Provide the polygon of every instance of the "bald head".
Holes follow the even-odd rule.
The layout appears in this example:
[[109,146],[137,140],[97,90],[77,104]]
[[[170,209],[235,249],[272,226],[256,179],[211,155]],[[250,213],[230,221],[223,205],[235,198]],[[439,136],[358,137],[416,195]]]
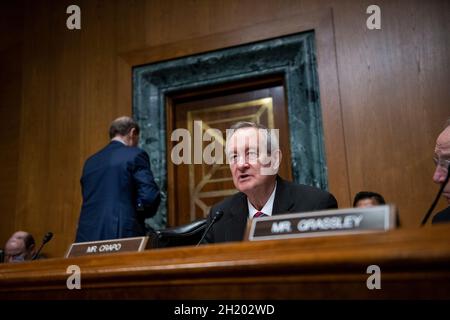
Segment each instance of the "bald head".
[[111,139],[119,135],[120,136],[126,136],[133,128],[135,129],[137,134],[139,134],[140,128],[139,130],[139,125],[130,117],[126,116],[122,116],[114,120],[111,124],[109,132],[109,135]]
[[[433,180],[435,183],[442,184],[445,182],[446,177],[448,173],[448,167],[450,163],[450,122],[449,120],[447,127],[441,132],[436,141],[435,150],[435,154],[436,168],[433,176]],[[446,183],[448,184],[444,187],[442,195],[446,198],[450,205],[450,183]]]
[[5,245],[5,262],[10,262],[28,260],[32,258],[35,246],[35,242],[33,237],[30,233],[23,231],[17,231],[10,237]]
[[136,121],[134,121],[131,117],[123,116],[116,119],[112,122],[109,130],[109,134],[110,138],[114,140],[118,140],[129,146],[133,146],[134,147],[138,145],[140,128]]
[[440,154],[447,155],[445,154],[450,155],[450,125],[449,125],[441,132],[436,141],[435,152],[438,155],[442,155]]

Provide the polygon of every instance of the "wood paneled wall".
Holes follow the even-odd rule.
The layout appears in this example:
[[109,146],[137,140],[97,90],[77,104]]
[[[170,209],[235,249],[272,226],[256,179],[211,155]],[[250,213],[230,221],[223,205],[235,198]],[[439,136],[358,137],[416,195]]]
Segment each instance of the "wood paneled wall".
[[22,85],[22,46],[23,16],[21,12],[20,7],[16,7],[12,2],[1,3],[0,18],[0,134],[1,138],[0,175],[0,248],[3,248],[3,244],[6,240],[8,236],[15,228],[15,220],[17,188],[19,182],[17,177],[18,173],[20,125]]
[[[450,5],[448,1],[376,1],[381,8],[382,30],[366,29],[366,8],[372,1],[346,0],[333,1],[291,0],[141,1],[76,1],[81,8],[82,30],[70,31],[65,27],[66,9],[73,1],[38,1],[1,3],[0,76],[1,147],[0,168],[0,243],[4,242],[15,229],[30,230],[39,240],[48,229],[56,233],[46,250],[50,256],[62,255],[73,240],[81,201],[79,179],[84,159],[108,142],[107,131],[110,121],[117,116],[131,113],[129,97],[119,94],[131,85],[128,72],[123,71],[123,56],[130,52],[227,32],[318,10],[332,9],[336,61],[321,61],[327,65],[337,67],[340,117],[342,124],[331,121],[335,115],[324,109],[325,127],[331,191],[337,194],[341,207],[349,206],[352,196],[361,189],[379,191],[388,201],[398,205],[403,225],[409,227],[417,226],[437,190],[431,179],[433,168],[431,159],[435,140],[450,112],[450,36]],[[333,152],[332,130],[342,130],[344,139],[344,160]],[[333,163],[344,163],[349,177],[343,184]],[[239,43],[239,33],[233,33],[235,42]]]

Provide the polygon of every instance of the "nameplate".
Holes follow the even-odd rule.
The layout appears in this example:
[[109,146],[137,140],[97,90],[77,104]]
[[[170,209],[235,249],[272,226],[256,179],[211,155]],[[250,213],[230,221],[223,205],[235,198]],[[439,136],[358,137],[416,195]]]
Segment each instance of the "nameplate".
[[395,227],[395,207],[390,205],[383,205],[381,206],[362,208],[353,208],[310,212],[306,213],[294,213],[277,215],[252,219],[248,236],[248,240],[252,241],[261,240],[269,240],[308,237],[313,237],[348,234],[374,232],[386,231]]
[[126,238],[107,240],[87,242],[73,243],[69,248],[66,254],[65,258],[74,257],[89,255],[96,255],[113,253],[122,252],[137,252],[145,250],[148,242],[148,237],[134,237],[132,238]]

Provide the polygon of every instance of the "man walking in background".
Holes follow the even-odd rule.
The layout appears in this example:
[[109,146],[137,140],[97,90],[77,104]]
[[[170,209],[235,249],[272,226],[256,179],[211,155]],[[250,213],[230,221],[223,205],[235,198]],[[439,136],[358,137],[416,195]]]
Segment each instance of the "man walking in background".
[[76,238],[76,242],[83,242],[139,236],[145,235],[145,219],[154,215],[158,208],[160,201],[160,194],[159,189],[155,182],[150,168],[149,157],[145,151],[137,147],[139,139],[139,126],[131,117],[120,117],[112,122],[109,132],[111,142],[101,150],[92,156],[85,162],[81,179],[82,194],[83,200]]

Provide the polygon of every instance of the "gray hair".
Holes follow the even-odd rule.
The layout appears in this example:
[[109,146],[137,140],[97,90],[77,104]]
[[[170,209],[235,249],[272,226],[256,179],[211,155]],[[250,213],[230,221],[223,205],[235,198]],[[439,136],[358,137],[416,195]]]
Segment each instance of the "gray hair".
[[269,128],[262,124],[246,121],[240,121],[231,126],[229,130],[232,132],[228,137],[229,140],[234,134],[237,130],[245,128],[253,128],[262,130],[266,131],[267,135],[266,134],[267,140],[267,150],[268,154],[271,154],[271,151],[279,150],[278,136],[274,137],[273,136]]
[[117,136],[117,135],[124,136],[128,134],[133,128],[135,129],[137,134],[139,134],[140,130],[139,126],[136,121],[134,121],[131,117],[125,116],[116,119],[112,122],[109,131],[109,136],[111,139]]

